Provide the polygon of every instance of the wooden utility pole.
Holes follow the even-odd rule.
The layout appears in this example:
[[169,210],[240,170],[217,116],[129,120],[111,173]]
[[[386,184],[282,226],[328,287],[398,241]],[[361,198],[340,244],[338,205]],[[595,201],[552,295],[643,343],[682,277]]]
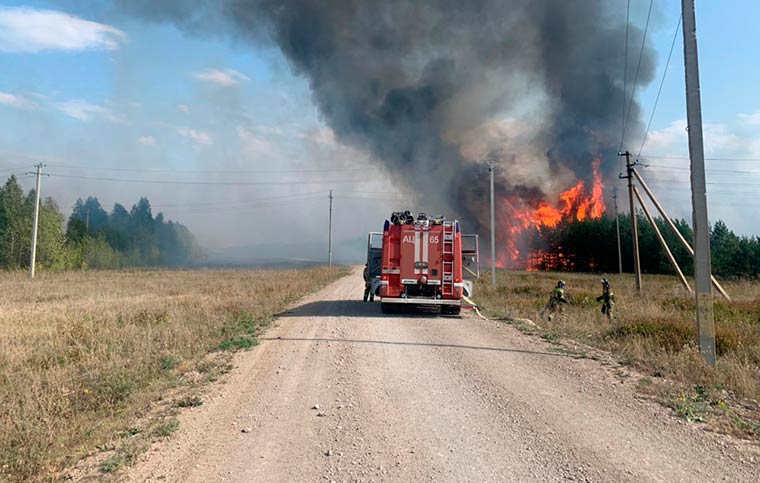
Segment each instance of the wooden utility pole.
[[617,241],[618,258],[619,266],[619,273],[621,276],[623,272],[622,265],[622,255],[621,244],[619,220],[616,185],[613,184],[613,195],[615,214]]
[[33,279],[35,274],[36,252],[38,229],[40,202],[41,180],[43,163],[36,164],[36,178],[35,201],[33,219],[32,236],[29,273],[30,279]]
[[328,232],[329,230],[328,239],[328,267],[331,268],[332,266],[332,255],[333,257],[332,248],[332,223],[333,201],[333,192],[334,191],[330,190],[329,197],[329,213]]
[[630,152],[627,151],[619,154],[626,157],[626,162],[627,176],[623,177],[628,180],[628,188],[630,212],[631,225],[633,246],[634,268],[636,287],[637,294],[641,294],[642,287],[639,250],[638,237],[638,231],[636,219],[636,209],[634,199],[634,194],[632,181],[633,177],[632,170],[633,170],[633,166],[630,160],[631,156]]
[[697,333],[701,355],[708,365],[715,365],[716,359],[714,318],[711,279],[711,268],[705,170],[702,122],[695,11],[695,0],[682,0],[687,116],[691,177],[695,255],[694,264],[696,287],[696,315]]
[[491,283],[494,287],[496,283],[495,260],[495,215],[494,192],[494,165],[493,161],[489,161],[490,187],[490,233],[491,241],[490,239],[491,249]]

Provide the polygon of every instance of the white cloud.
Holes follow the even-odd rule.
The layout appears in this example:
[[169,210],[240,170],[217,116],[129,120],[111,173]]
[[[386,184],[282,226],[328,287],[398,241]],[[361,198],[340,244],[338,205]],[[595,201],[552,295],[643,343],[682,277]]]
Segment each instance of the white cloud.
[[214,142],[212,138],[207,132],[194,130],[189,128],[177,128],[177,133],[181,136],[191,139],[192,141],[199,145],[210,145]]
[[189,113],[190,109],[189,106],[188,106],[184,104],[181,104],[177,106],[177,108],[178,110],[184,113]]
[[16,95],[4,92],[0,92],[0,103],[8,106],[20,109],[27,109],[25,110],[35,109],[39,107],[36,103],[32,101],[21,95]]
[[116,50],[127,38],[126,34],[115,27],[82,19],[62,12],[21,7],[0,7],[0,52],[35,52],[60,50],[67,51],[96,50]]
[[195,73],[194,76],[197,79],[202,81],[214,83],[220,86],[227,87],[237,85],[241,82],[249,80],[249,78],[243,74],[235,70],[231,69],[222,70],[216,69],[207,69],[207,70]]
[[107,108],[103,106],[90,103],[83,100],[72,100],[56,104],[55,107],[70,117],[83,121],[90,121],[96,118],[100,118],[105,119],[111,122],[123,122],[123,119],[120,118]]
[[738,116],[739,122],[743,124],[754,125],[760,125],[760,109],[751,114],[739,114]]
[[333,147],[337,144],[333,130],[325,126],[312,130],[307,134],[307,139],[317,144],[325,146]]
[[256,159],[263,158],[270,158],[276,154],[274,147],[270,141],[257,133],[252,129],[241,126],[238,126],[236,130],[237,134],[243,145],[243,150],[246,156]]
[[[688,138],[687,123],[685,118],[671,122],[669,126],[660,130],[650,132],[648,136],[642,153],[655,156],[688,156]],[[713,156],[729,157],[734,156],[746,156],[748,147],[752,144],[751,139],[744,139],[731,131],[730,127],[724,124],[716,123],[703,123],[703,129],[705,153],[708,157]]]
[[151,147],[156,145],[157,141],[155,137],[148,135],[146,136],[140,136],[138,139],[138,143],[144,146],[148,146]]
[[[724,220],[736,233],[757,235],[759,231],[755,216],[757,187],[760,183],[760,171],[756,160],[760,158],[760,122],[752,122],[753,115],[739,115],[731,123],[703,123],[709,214],[711,221]],[[681,118],[662,129],[650,132],[642,153],[642,161],[649,167],[642,167],[640,172],[650,185],[670,216],[691,219],[689,155],[687,121]]]

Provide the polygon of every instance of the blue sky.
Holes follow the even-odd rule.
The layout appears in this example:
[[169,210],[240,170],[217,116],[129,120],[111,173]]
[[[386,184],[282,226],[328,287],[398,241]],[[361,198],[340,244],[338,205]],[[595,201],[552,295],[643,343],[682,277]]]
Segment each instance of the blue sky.
[[[311,102],[307,82],[294,76],[276,49],[256,48],[224,38],[187,36],[171,25],[145,23],[122,16],[111,16],[108,8],[84,8],[71,1],[64,11],[72,16],[112,26],[124,35],[105,32],[116,44],[113,48],[69,49],[54,48],[37,52],[3,50],[0,36],[0,172],[17,166],[20,175],[33,163],[43,161],[50,173],[76,177],[45,177],[44,192],[57,200],[66,213],[78,196],[96,195],[108,210],[116,201],[130,206],[140,195],[149,197],[155,209],[188,225],[207,248],[282,241],[323,239],[330,187],[336,190],[335,216],[348,216],[357,203],[366,205],[374,219],[382,220],[392,203],[379,199],[378,190],[388,188],[387,178],[376,168],[370,169],[366,155],[336,144]],[[221,182],[220,185],[164,185],[92,179],[82,177]],[[273,219],[293,217],[294,211],[299,212],[299,223],[290,223],[281,230],[260,230]],[[369,220],[365,227],[336,229],[336,238],[351,238],[376,228]],[[3,5],[62,11],[48,2],[7,2]],[[228,171],[220,173],[173,173],[126,171],[122,169]],[[297,174],[237,171],[286,171],[304,168],[310,172]],[[32,179],[25,178],[24,185],[31,187]],[[242,187],[224,183],[243,182]],[[271,186],[256,184],[270,180]],[[288,186],[291,179],[301,183]]]
[[[756,18],[760,18],[760,2],[741,0],[726,2],[697,0],[697,29],[706,157],[708,169],[708,199],[711,219],[722,218],[735,230],[744,234],[760,234],[760,228],[752,216],[760,199],[760,118],[760,94],[756,77],[760,74],[760,54],[754,47],[758,43],[754,36]],[[680,30],[652,126],[648,142],[641,154],[679,157],[688,155],[688,148],[684,121],[686,116],[682,34]],[[649,158],[644,160],[652,168],[642,168],[642,174],[653,180],[652,187],[658,191],[664,202],[674,214],[690,219],[690,206],[688,188],[688,159]],[[659,58],[657,79],[639,96],[647,122],[649,118],[679,15],[681,1],[658,2],[661,6],[652,40],[658,51]],[[644,24],[646,11],[637,12],[636,25]]]
[[[336,188],[336,216],[350,218],[361,208],[361,221],[336,227],[338,238],[353,238],[374,228],[400,200],[411,199],[409,194],[391,184],[387,175],[362,152],[337,144],[312,103],[307,82],[294,75],[277,50],[238,42],[229,38],[188,36],[171,25],[147,23],[116,13],[108,2],[0,1],[0,176],[16,168],[21,174],[34,162],[43,161],[51,173],[75,177],[46,177],[44,189],[57,200],[66,213],[78,196],[96,194],[108,209],[116,202],[131,204],[140,196],[148,196],[156,209],[187,224],[207,247],[323,238],[328,188]],[[760,2],[745,0],[722,2],[701,0],[696,3],[707,157],[732,158],[728,161],[709,161],[711,219],[721,218],[742,234],[760,234],[760,229],[751,217],[760,187],[760,142],[760,102],[757,86],[760,63],[753,23],[760,17]],[[676,159],[686,155],[682,39],[679,35],[644,154],[670,157],[646,159],[652,167],[642,169],[674,216],[689,218],[686,159]],[[18,12],[17,7],[57,13],[56,21],[75,22],[87,36],[79,38],[33,36],[15,44],[2,34],[2,12]],[[637,93],[648,121],[680,10],[680,2],[656,0],[649,36],[658,53],[658,72],[654,82]],[[166,180],[169,173],[129,171],[123,169],[228,171],[224,173],[171,173],[171,179],[181,182],[203,180],[250,183],[239,185],[150,184],[112,181],[103,178]],[[644,0],[632,0],[631,23],[643,27],[649,3]],[[298,212],[300,221],[262,234],[261,225],[268,220],[291,217]],[[287,173],[245,173],[229,171],[280,171],[309,168],[296,185],[286,184],[295,177]],[[739,190],[727,185],[739,176],[744,184]],[[625,16],[625,0],[620,0],[620,15]],[[275,182],[269,186],[254,184],[264,180]],[[382,200],[387,190],[395,200]],[[628,148],[637,153],[639,144]]]
[[[756,21],[760,16],[760,2],[749,0],[716,1],[712,0],[697,0],[697,28],[704,122],[731,123],[736,121],[737,114],[757,111],[760,107],[760,98],[757,87],[757,76],[760,71],[760,56],[754,47],[758,44],[754,34]],[[683,40],[680,32],[661,97],[653,127],[659,129],[667,126],[670,121],[685,116],[684,70],[683,63]],[[659,54],[658,71],[662,72],[674,31],[680,15],[681,2],[676,0],[656,1],[661,7],[652,37],[653,43]],[[659,73],[657,80],[643,92],[640,99],[646,111],[653,105],[660,77]],[[643,25],[647,14],[641,9],[632,20],[638,25]],[[632,3],[647,3],[641,0],[632,0]]]

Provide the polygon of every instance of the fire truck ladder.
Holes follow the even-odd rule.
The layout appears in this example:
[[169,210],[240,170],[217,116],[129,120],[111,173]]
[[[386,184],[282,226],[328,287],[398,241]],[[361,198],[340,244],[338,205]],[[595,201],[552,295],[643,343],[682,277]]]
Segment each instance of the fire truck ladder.
[[443,222],[443,247],[442,252],[443,256],[442,291],[442,295],[453,295],[454,291],[454,224],[451,222]]

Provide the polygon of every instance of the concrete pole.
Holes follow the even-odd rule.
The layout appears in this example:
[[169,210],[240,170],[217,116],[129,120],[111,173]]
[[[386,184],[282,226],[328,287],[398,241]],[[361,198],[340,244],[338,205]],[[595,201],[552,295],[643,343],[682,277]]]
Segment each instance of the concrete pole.
[[686,92],[687,118],[691,174],[695,258],[694,263],[696,287],[696,319],[698,340],[701,354],[707,364],[713,366],[716,360],[714,317],[711,278],[711,268],[704,154],[697,41],[696,33],[695,4],[694,0],[682,0]]
[[656,223],[637,188],[638,187],[634,187],[634,192],[638,200],[647,219],[652,227],[655,234],[662,247],[665,252],[668,259],[675,270],[684,288],[692,295],[693,291],[689,285],[683,273],[669,248]]
[[494,191],[494,170],[493,161],[489,162],[490,186],[490,234],[491,238],[490,242],[491,246],[491,283],[494,287],[496,283],[495,259],[496,255],[495,244],[495,214]]
[[641,295],[642,287],[639,250],[638,235],[638,231],[636,219],[636,209],[634,199],[634,194],[632,181],[633,177],[632,172],[632,165],[630,159],[631,153],[627,151],[623,154],[626,158],[626,163],[628,186],[631,225],[633,245],[634,265],[634,269],[637,294]]
[[[662,217],[667,223],[677,238],[692,257],[694,257],[695,253],[693,249],[674,224],[651,190],[635,168],[634,167],[633,173],[641,186],[659,212]],[[713,285],[724,298],[730,301],[730,297],[714,276],[710,276]]]
[[30,262],[29,275],[32,280],[35,274],[36,256],[36,252],[38,229],[39,212],[40,204],[40,199],[42,168],[42,163],[36,165],[36,178],[35,201],[33,220]]
[[619,219],[617,199],[616,185],[613,185],[613,196],[615,212],[616,229],[617,237],[618,263],[619,261],[619,273],[621,276],[623,272],[622,267],[622,258],[621,241],[620,234]]
[[328,228],[329,232],[328,237],[328,267],[331,268],[332,266],[332,255],[333,257],[332,248],[332,223],[333,201],[333,192],[334,191],[330,190],[329,199],[329,217]]

